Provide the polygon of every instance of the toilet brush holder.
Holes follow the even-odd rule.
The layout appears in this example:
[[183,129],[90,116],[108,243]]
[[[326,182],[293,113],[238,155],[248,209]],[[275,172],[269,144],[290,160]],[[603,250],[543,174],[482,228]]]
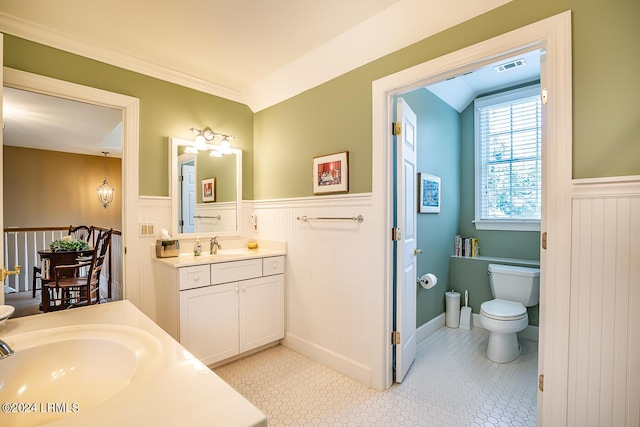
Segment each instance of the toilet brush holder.
[[468,291],[465,290],[465,305],[461,308],[460,319],[460,323],[459,325],[460,329],[469,330],[473,328],[472,322],[472,313],[471,309],[468,305]]

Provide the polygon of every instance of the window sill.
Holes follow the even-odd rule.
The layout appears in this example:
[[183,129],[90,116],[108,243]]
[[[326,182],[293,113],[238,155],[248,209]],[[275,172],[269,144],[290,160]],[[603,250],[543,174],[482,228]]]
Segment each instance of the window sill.
[[477,220],[473,222],[477,230],[490,230],[513,231],[540,231],[540,221],[521,221],[499,220],[492,221],[482,220]]

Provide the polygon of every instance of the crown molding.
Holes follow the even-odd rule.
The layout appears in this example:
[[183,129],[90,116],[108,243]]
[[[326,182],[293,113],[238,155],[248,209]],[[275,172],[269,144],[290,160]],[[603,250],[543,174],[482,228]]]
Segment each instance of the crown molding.
[[246,104],[242,95],[239,91],[154,64],[117,52],[88,44],[71,38],[47,28],[33,24],[0,12],[0,32],[11,35],[98,61],[165,81],[240,103]]

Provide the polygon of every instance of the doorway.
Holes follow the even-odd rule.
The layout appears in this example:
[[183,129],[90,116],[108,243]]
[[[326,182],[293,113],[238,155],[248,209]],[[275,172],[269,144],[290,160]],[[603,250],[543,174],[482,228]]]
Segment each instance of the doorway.
[[[566,407],[567,397],[562,392],[568,368],[568,320],[570,264],[570,210],[571,162],[571,70],[570,13],[566,12],[531,25],[385,77],[373,83],[373,156],[374,170],[384,171],[384,179],[373,181],[373,193],[380,195],[375,199],[379,209],[382,233],[381,240],[385,262],[384,271],[385,275],[386,327],[381,338],[388,342],[393,323],[392,290],[393,253],[387,230],[392,229],[393,193],[391,124],[393,119],[392,99],[418,87],[425,86],[519,54],[538,49],[547,53],[546,60],[541,68],[543,85],[554,96],[544,118],[543,141],[543,205],[541,231],[554,235],[554,242],[541,251],[541,304],[546,308],[540,319],[539,374],[552,373],[556,387],[538,396],[538,419],[541,423],[548,417],[555,416]],[[388,388],[392,380],[392,361],[393,345],[388,345],[386,349],[383,384]],[[545,283],[554,283],[553,287],[547,287]],[[548,347],[545,342],[553,342]]]
[[[138,99],[127,96],[62,81],[13,69],[5,68],[3,78],[4,86],[31,92],[49,95],[60,98],[74,100],[89,104],[112,108],[121,112],[122,116],[122,197],[122,243],[119,249],[122,262],[122,294],[123,298],[136,300],[139,290],[139,284],[134,280],[138,272],[131,268],[127,268],[127,263],[124,254],[130,251],[137,252],[137,236],[135,232],[137,220],[138,174],[138,139],[139,105]],[[4,292],[0,296],[0,304],[4,304]]]

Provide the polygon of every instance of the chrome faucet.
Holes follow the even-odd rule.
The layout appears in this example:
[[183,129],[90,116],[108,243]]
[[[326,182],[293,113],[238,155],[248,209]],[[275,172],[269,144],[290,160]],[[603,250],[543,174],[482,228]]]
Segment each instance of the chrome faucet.
[[210,254],[217,254],[218,249],[222,249],[222,245],[217,241],[217,236],[216,236],[212,238],[210,242]]
[[13,354],[15,352],[9,347],[10,346],[0,339],[0,360],[5,358]]

